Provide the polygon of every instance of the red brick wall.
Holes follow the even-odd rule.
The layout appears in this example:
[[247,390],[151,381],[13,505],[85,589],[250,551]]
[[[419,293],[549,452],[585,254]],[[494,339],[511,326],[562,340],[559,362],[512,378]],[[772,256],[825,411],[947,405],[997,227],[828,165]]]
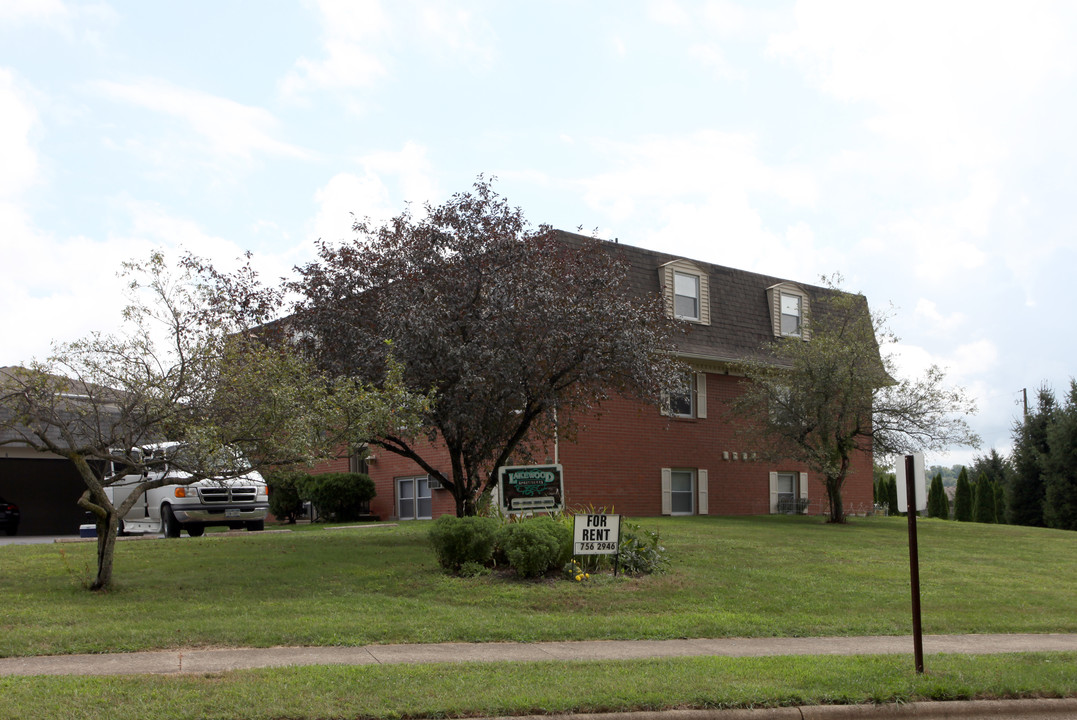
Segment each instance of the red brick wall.
[[[576,442],[560,441],[559,454],[564,470],[566,504],[601,507],[630,516],[661,515],[661,468],[708,470],[709,514],[744,515],[769,513],[770,504],[769,473],[776,471],[801,472],[807,469],[798,463],[743,459],[760,452],[737,438],[733,426],[723,419],[725,402],[738,392],[738,378],[716,374],[707,374],[707,418],[683,419],[664,417],[654,406],[617,398],[605,402],[600,416],[583,419]],[[377,497],[371,502],[371,511],[385,519],[396,517],[395,478],[426,474],[419,466],[392,453],[374,447],[375,460],[368,465],[377,487]],[[857,454],[843,492],[846,513],[868,511],[872,503],[872,456],[867,452]],[[826,512],[826,495],[819,475],[809,473],[809,512],[814,514]],[[433,516],[455,512],[454,502],[446,490],[432,492]],[[431,456],[431,464],[448,474],[448,454],[443,449]],[[318,471],[348,470],[347,457],[320,467]],[[552,443],[545,453],[553,459]]]

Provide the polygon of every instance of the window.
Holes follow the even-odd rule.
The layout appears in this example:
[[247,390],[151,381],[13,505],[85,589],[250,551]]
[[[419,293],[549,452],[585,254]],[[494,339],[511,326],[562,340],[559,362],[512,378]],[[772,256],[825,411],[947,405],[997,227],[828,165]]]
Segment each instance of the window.
[[694,400],[695,390],[694,373],[686,372],[681,376],[682,384],[669,392],[669,406],[670,414],[676,417],[685,417],[690,418],[695,417],[695,404]]
[[800,296],[783,293],[781,293],[781,334],[784,336],[800,336],[802,324],[802,301]]
[[691,470],[671,470],[671,477],[670,495],[671,503],[671,515],[689,515],[694,513],[694,497],[695,473]]
[[702,265],[683,259],[676,259],[661,265],[657,268],[659,283],[667,316],[683,321],[707,325],[711,325],[711,301],[709,271]]
[[696,321],[700,320],[700,281],[698,276],[674,272],[674,314],[676,318]]
[[683,469],[662,468],[662,515],[678,515],[709,514],[708,473],[707,469]]
[[808,507],[808,473],[788,472],[770,472],[770,512],[780,514],[804,514]]
[[369,448],[364,445],[355,449],[349,457],[349,472],[354,473],[369,474],[369,468],[367,459],[369,454]]
[[665,405],[661,412],[674,417],[685,418],[706,418],[706,373],[689,371],[682,374],[680,384],[665,394]]
[[427,476],[408,478],[398,478],[396,482],[397,494],[397,515],[400,520],[425,519],[432,519],[432,507],[431,492]]
[[778,513],[791,514],[795,507],[794,502],[796,495],[796,475],[793,473],[777,473],[777,480]]
[[811,309],[809,295],[799,286],[790,282],[782,282],[767,288],[767,298],[774,337],[795,337],[805,341],[810,340],[811,329],[810,324]]

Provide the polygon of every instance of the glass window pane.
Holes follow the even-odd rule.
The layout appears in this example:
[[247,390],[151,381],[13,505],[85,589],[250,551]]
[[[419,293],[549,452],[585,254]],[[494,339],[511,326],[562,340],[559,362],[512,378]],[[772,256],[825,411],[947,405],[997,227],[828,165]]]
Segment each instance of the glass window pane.
[[698,318],[697,298],[678,295],[675,298],[675,314],[677,317],[692,318]]
[[692,485],[693,473],[686,471],[673,471],[671,474],[671,489],[675,492],[692,492]]
[[796,296],[782,294],[781,299],[781,332],[785,335],[799,335],[801,326],[801,299]]
[[674,273],[674,314],[678,317],[683,317],[693,319],[699,319],[699,280],[698,276]]
[[673,493],[671,496],[671,509],[674,514],[693,514],[693,494],[689,492],[687,493]]
[[792,474],[786,473],[780,473],[777,478],[778,492],[783,493],[793,493],[794,491],[795,478]]
[[675,294],[696,298],[698,298],[698,288],[699,280],[697,276],[679,273],[675,273]]

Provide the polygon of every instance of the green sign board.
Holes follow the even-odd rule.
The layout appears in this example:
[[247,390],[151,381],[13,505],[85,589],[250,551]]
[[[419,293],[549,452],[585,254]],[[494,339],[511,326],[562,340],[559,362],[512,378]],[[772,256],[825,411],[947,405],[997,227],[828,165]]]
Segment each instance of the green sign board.
[[498,488],[501,508],[507,512],[520,512],[535,511],[546,512],[563,509],[563,490],[562,465],[524,466],[508,466],[500,468]]

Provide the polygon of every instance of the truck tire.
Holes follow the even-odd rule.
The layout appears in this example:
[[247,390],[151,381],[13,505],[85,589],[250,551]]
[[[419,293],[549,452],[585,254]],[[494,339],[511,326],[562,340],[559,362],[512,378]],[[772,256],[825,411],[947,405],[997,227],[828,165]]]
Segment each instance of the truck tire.
[[185,526],[185,527],[190,537],[199,537],[203,535],[205,531],[205,526],[189,524]]
[[167,503],[161,506],[162,532],[166,538],[178,538],[182,529],[171,508]]
[[264,531],[264,520],[257,520],[255,521],[250,521],[246,523],[246,529],[249,531]]

